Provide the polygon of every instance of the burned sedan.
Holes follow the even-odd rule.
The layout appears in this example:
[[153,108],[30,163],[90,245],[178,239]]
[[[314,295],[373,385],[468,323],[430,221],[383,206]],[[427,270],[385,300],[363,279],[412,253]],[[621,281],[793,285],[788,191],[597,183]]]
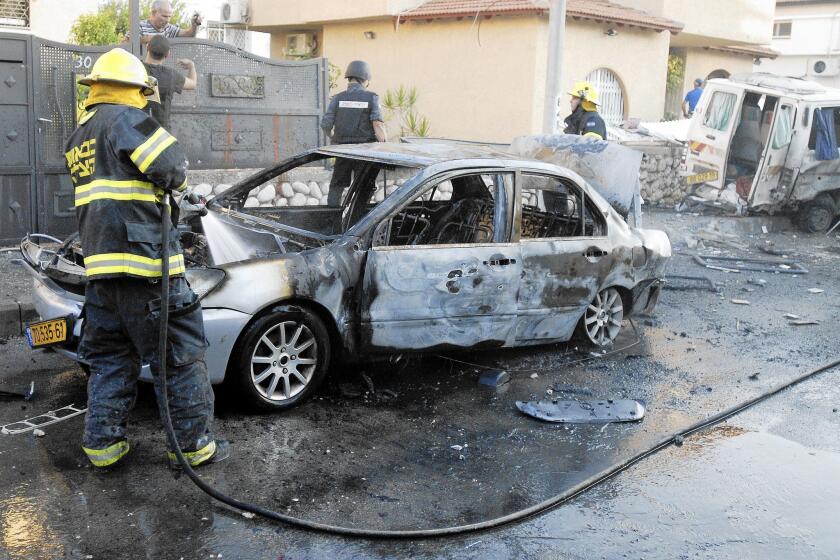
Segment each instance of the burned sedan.
[[[333,364],[371,359],[393,353],[509,347],[565,341],[577,333],[597,347],[612,344],[629,314],[654,308],[671,247],[664,232],[632,228],[584,179],[563,166],[522,158],[489,146],[377,144],[336,146],[313,149],[244,180],[208,202],[208,216],[188,218],[181,226],[190,284],[201,297],[209,346],[206,359],[212,383],[224,382],[253,409],[274,410],[292,407],[312,395]],[[78,243],[71,237],[56,250],[47,250],[35,235],[22,240],[23,260],[34,278],[34,300],[42,319],[65,318],[69,327],[64,341],[53,341],[52,348],[75,358],[75,345],[83,327],[84,267]],[[328,207],[325,191],[334,159],[346,159],[354,169],[348,185],[334,184],[328,188],[342,190],[341,204]],[[148,366],[141,377],[149,379]]]

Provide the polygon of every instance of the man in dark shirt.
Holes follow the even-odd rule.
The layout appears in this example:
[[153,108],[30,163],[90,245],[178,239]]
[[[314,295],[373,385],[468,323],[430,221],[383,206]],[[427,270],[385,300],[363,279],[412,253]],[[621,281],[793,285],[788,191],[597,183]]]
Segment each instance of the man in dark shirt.
[[152,115],[163,127],[168,129],[169,125],[172,96],[176,93],[180,94],[184,90],[195,90],[197,77],[194,61],[187,59],[178,59],[177,64],[188,71],[187,78],[176,70],[164,65],[165,60],[169,57],[170,51],[169,41],[162,35],[154,35],[148,45],[144,65],[149,75],[157,79],[160,100],[150,100],[149,107]]

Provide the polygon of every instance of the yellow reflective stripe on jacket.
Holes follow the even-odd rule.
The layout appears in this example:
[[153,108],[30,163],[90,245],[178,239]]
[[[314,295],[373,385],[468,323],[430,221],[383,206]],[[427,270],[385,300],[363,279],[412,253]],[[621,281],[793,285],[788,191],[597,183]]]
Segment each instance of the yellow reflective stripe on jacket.
[[605,140],[604,139],[599,133],[595,132],[588,132],[582,135],[585,137],[587,136],[591,136],[601,140]]
[[161,127],[156,130],[147,140],[133,151],[130,157],[139,170],[144,173],[160,154],[164,150],[171,145],[176,142],[176,138],[168,133],[165,129]]
[[[212,457],[216,450],[216,443],[214,441],[200,449],[192,452],[182,452],[188,462],[192,466],[197,466],[203,463]],[[177,455],[173,452],[168,452],[168,456],[171,461],[177,462]]]
[[[162,259],[156,259],[125,253],[106,253],[89,256],[84,259],[87,277],[108,274],[129,274],[146,277],[162,277],[161,271]],[[185,267],[183,255],[179,254],[171,256],[169,260],[170,270],[170,275],[185,273]]]
[[83,113],[83,115],[79,118],[78,122],[79,126],[84,124],[94,116],[96,112],[96,109],[93,110],[88,112],[87,111]]
[[75,190],[75,206],[78,207],[96,200],[106,199],[110,200],[160,202],[163,191],[147,181],[98,179],[89,183],[77,186]]
[[115,463],[127,454],[130,450],[130,446],[128,440],[124,440],[103,449],[93,449],[82,447],[92,464],[97,467],[106,467]]

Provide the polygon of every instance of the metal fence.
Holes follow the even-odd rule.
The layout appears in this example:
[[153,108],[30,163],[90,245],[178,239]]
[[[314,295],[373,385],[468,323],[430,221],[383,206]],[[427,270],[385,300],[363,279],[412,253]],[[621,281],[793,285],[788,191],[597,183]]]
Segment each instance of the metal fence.
[[[197,90],[174,96],[170,129],[187,152],[192,169],[264,167],[324,141],[318,125],[326,104],[328,87],[327,65],[325,59],[291,62],[265,59],[221,43],[197,39],[172,40],[171,65],[178,58],[193,58],[198,71]],[[75,78],[89,72],[97,57],[111,47],[87,47],[52,42],[28,35],[0,33],[0,208],[0,243],[11,243],[30,230],[62,236],[75,230],[72,186],[64,165],[64,143],[75,127],[80,90]]]

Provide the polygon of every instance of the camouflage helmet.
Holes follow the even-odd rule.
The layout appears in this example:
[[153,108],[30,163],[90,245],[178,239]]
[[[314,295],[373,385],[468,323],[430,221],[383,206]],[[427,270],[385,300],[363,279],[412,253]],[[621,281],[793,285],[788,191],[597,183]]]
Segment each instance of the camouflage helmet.
[[371,81],[371,71],[370,66],[367,62],[359,60],[355,60],[350,62],[346,70],[344,77],[348,79],[355,78],[365,81]]

